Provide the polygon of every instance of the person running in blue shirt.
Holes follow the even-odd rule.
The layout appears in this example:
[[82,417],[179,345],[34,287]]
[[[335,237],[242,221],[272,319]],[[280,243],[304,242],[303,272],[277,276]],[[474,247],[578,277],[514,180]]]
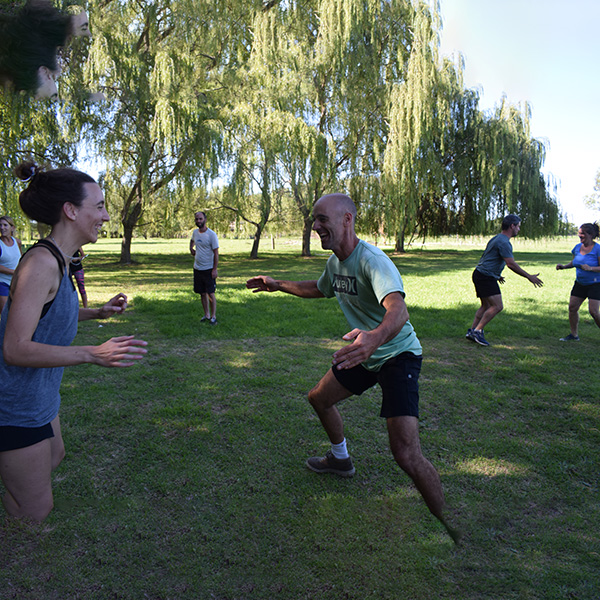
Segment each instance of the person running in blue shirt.
[[383,251],[359,239],[355,232],[356,207],[348,195],[330,194],[320,198],[313,207],[314,229],[320,237],[322,248],[334,251],[319,280],[297,281],[276,280],[267,276],[259,276],[249,279],[246,285],[255,292],[283,292],[304,298],[336,297],[351,329],[342,339],[349,343],[333,354],[333,366],[309,393],[309,401],[318,415],[331,443],[331,448],[324,457],[313,457],[306,460],[307,467],[316,473],[331,473],[346,477],[354,476],[355,468],[347,449],[342,416],[335,405],[355,394],[361,394],[378,383],[382,389],[383,398],[380,416],[386,419],[391,450],[397,463],[411,478],[424,499],[431,513],[438,518],[457,544],[461,534],[449,524],[441,482],[437,471],[422,453],[419,440],[418,411],[418,381],[422,359],[421,345],[409,320],[402,280],[396,266]]
[[502,231],[489,241],[483,254],[473,273],[472,278],[477,296],[482,304],[476,312],[472,326],[467,332],[466,338],[483,346],[489,346],[484,335],[484,328],[497,314],[503,310],[503,306],[499,283],[504,283],[502,272],[505,266],[528,280],[536,287],[541,287],[544,283],[538,278],[539,273],[534,275],[529,274],[516,263],[513,257],[513,251],[510,239],[519,233],[521,220],[517,215],[509,214],[502,220]]
[[560,264],[555,265],[557,270],[576,268],[576,280],[572,289],[569,302],[569,315],[570,333],[559,341],[579,341],[578,330],[579,316],[578,310],[587,297],[589,312],[598,327],[600,327],[600,245],[594,241],[600,234],[599,226],[594,223],[585,223],[579,228],[578,233],[580,241],[572,250],[573,260],[566,265]]

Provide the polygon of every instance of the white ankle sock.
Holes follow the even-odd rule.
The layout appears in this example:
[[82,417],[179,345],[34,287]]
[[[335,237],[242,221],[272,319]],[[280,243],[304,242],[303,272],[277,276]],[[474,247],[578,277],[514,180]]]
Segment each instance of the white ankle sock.
[[344,459],[349,458],[349,456],[346,445],[346,438],[342,442],[338,444],[331,444],[331,450],[334,457],[338,459]]

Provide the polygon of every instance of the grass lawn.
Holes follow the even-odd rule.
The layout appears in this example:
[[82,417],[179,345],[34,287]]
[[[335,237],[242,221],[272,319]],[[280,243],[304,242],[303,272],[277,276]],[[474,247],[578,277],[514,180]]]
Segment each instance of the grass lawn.
[[313,244],[314,257],[300,258],[298,244],[279,239],[256,260],[249,260],[250,241],[221,240],[218,288],[218,327],[200,324],[201,304],[193,292],[188,240],[135,240],[133,266],[117,266],[119,241],[101,240],[90,248],[84,275],[92,307],[121,290],[131,297],[130,311],[107,322],[82,322],[75,344],[96,344],[116,335],[133,334],[149,341],[149,356],[133,368],[108,370],[88,365],[67,369],[63,380],[61,418],[67,456],[54,475],[55,510],[41,526],[0,516],[0,598],[26,600],[114,599],[299,600],[600,599],[600,501],[599,497],[600,371],[594,367],[600,333],[582,306],[579,344],[560,343],[557,339],[568,333],[567,303],[575,272],[554,270],[556,262],[569,262],[575,238],[536,243],[513,239],[517,263],[546,282],[541,290],[506,269],[503,293],[505,309],[486,329],[489,349],[464,340],[477,305],[470,277],[486,240],[446,240],[392,256],[403,277],[411,319],[425,351],[421,382],[421,439],[424,452],[440,472],[445,491],[466,534],[462,546],[456,547],[391,458],[377,389],[342,404],[347,440],[358,473],[351,479],[317,475],[304,467],[305,458],[326,451],[327,439],[305,396],[328,367],[348,327],[334,299],[304,300],[281,294],[253,294],[243,286],[248,277],[261,273],[289,279],[318,278],[328,255]]

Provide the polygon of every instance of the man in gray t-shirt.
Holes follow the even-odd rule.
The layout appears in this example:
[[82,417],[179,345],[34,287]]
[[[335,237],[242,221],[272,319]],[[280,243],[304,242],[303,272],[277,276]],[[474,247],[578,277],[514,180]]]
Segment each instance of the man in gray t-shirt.
[[538,274],[532,275],[523,270],[514,260],[510,239],[519,233],[521,220],[517,215],[509,214],[503,219],[501,232],[489,241],[483,254],[473,273],[472,277],[477,296],[480,300],[481,305],[476,312],[472,327],[467,330],[466,338],[486,347],[490,344],[484,338],[484,328],[503,308],[501,293],[498,283],[504,283],[502,272],[505,266],[520,275],[526,278],[536,287],[541,287],[544,283],[538,278]]
[[218,273],[219,245],[216,233],[207,227],[206,220],[206,215],[203,211],[199,211],[194,214],[197,227],[193,232],[190,242],[190,254],[195,257],[194,264],[194,292],[200,294],[204,312],[201,322],[206,322],[212,325],[216,325],[216,281]]

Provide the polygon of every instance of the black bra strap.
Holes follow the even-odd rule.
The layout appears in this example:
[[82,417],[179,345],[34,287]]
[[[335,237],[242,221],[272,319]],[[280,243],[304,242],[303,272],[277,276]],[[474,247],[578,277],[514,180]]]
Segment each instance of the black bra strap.
[[32,247],[27,250],[25,254],[30,251],[39,246],[42,246],[48,249],[53,255],[56,259],[58,263],[61,270],[61,278],[64,273],[66,266],[64,258],[61,252],[55,244],[46,239],[41,239],[35,243]]
[[[24,253],[25,254],[30,251],[39,246],[42,246],[46,248],[51,252],[58,262],[61,273],[61,280],[64,275],[66,267],[66,263],[62,253],[55,244],[46,239],[41,239]],[[40,318],[44,317],[52,305],[54,298],[44,305]],[[71,285],[74,285],[71,278]]]

